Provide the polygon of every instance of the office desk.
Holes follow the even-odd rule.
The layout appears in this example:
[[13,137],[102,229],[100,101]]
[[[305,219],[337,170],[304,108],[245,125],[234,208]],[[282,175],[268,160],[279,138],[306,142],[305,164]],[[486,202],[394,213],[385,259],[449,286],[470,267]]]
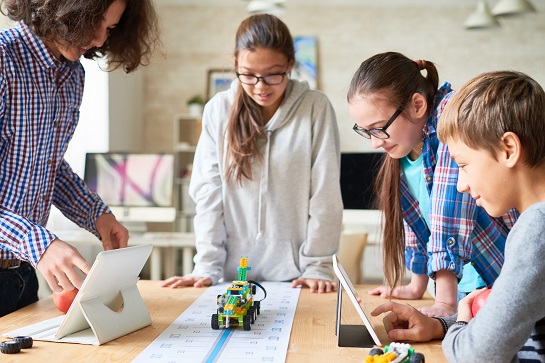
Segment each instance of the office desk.
[[[193,269],[193,259],[195,244],[195,237],[193,233],[163,232],[148,232],[139,234],[135,233],[131,233],[129,239],[129,245],[133,245],[152,244],[154,248],[150,257],[150,278],[153,280],[159,280],[173,276],[177,274],[177,248],[182,248],[182,274],[185,275],[191,273]],[[70,244],[77,246],[77,244],[90,244],[98,246],[102,246],[97,237],[85,230],[79,229],[80,230],[53,231],[60,239]],[[92,264],[93,260],[88,262]]]
[[[138,286],[152,317],[152,325],[100,346],[34,341],[34,347],[13,355],[2,355],[1,362],[130,362],[143,350],[188,307],[204,290],[194,288],[174,289],[158,287],[158,281],[139,281]],[[335,331],[336,307],[336,294],[313,294],[307,289],[302,289],[292,329],[286,362],[362,362],[370,349],[366,348],[346,348],[337,346]],[[4,317],[0,318],[0,327],[1,333],[9,331],[56,316],[60,314],[54,306],[51,298],[47,298]],[[416,343],[412,346],[419,352],[425,354],[427,362],[439,363],[446,362],[441,349],[440,340],[427,343]],[[368,296],[366,291],[372,286],[358,285],[358,290],[365,300],[365,312],[369,311],[386,300],[373,296]],[[349,301],[344,298],[343,305],[343,320],[350,318],[346,323],[353,324],[361,323]],[[380,318],[369,317],[380,339],[386,344],[390,342],[387,337]],[[408,302],[415,307],[432,304],[431,298]]]

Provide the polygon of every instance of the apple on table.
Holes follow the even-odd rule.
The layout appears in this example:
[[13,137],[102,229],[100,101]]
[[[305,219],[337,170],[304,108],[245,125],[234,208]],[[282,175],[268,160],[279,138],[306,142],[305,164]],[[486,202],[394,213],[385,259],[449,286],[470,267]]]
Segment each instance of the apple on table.
[[75,288],[71,290],[64,290],[61,292],[57,292],[53,291],[53,300],[56,307],[62,312],[66,314],[74,300],[79,290]]

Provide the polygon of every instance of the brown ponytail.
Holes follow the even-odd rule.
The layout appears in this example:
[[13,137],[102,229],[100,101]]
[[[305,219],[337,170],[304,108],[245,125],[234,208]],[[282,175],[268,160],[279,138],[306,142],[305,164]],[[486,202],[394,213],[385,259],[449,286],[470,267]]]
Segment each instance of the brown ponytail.
[[[394,108],[404,106],[414,93],[421,93],[426,99],[429,111],[434,102],[439,80],[437,69],[432,62],[422,60],[414,61],[399,53],[389,52],[376,55],[364,61],[356,72],[352,79],[347,96],[348,104],[360,97],[375,95],[386,101]],[[405,236],[403,222],[403,212],[401,206],[401,170],[399,160],[385,155],[384,160],[376,177],[374,186],[377,207],[383,211],[384,224],[383,237],[383,250],[384,272],[386,282],[390,287],[395,288],[399,282],[403,280],[405,275]],[[421,70],[426,70],[426,76],[422,75]]]

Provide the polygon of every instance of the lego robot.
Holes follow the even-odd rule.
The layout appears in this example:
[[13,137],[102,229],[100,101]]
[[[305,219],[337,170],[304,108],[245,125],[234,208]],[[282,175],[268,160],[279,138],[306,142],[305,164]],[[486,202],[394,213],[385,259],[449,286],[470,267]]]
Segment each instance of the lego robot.
[[380,348],[375,348],[371,350],[366,358],[365,362],[368,363],[425,363],[425,358],[423,354],[419,353],[415,353],[413,348],[409,344],[403,343],[397,343],[393,342],[388,346],[386,346],[384,353]]
[[244,330],[251,330],[251,326],[255,321],[260,313],[260,301],[256,301],[253,297],[256,293],[256,286],[259,286],[264,292],[266,298],[266,290],[258,283],[251,280],[247,280],[247,271],[251,269],[248,265],[248,258],[242,256],[238,269],[238,280],[233,282],[228,288],[226,292],[217,296],[217,313],[213,314],[211,318],[211,325],[212,329],[228,328],[231,326],[242,326]]

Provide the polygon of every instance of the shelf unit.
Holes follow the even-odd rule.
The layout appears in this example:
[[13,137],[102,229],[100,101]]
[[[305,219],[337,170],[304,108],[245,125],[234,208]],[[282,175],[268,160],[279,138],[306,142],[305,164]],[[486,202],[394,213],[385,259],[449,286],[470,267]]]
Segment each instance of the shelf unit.
[[174,124],[173,141],[173,149],[175,156],[175,164],[176,168],[175,173],[176,223],[176,231],[183,232],[193,232],[193,218],[195,214],[195,204],[189,196],[188,191],[190,176],[196,147],[202,128],[202,122],[201,118],[186,114],[176,114],[173,120]]

